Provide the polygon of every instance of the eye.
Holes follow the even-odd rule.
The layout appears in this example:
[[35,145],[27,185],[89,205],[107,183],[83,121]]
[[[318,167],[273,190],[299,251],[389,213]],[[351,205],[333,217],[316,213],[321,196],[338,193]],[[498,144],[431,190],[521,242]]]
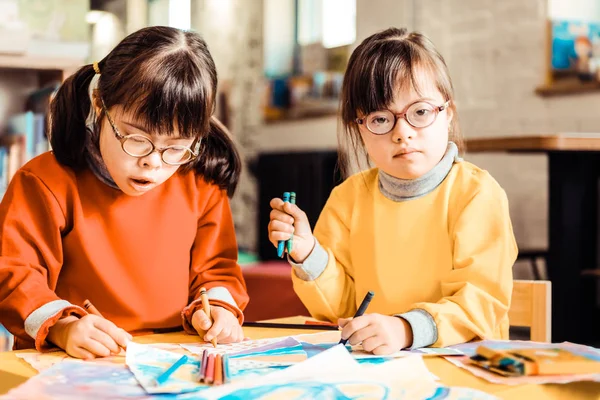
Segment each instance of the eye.
[[126,134],[127,136],[127,140],[135,144],[144,144],[148,143],[148,139],[138,135],[132,135]]
[[381,125],[388,124],[391,120],[389,116],[384,113],[383,114],[379,113],[380,114],[374,114],[370,116],[369,117],[369,121],[368,121],[370,125]]
[[431,114],[431,110],[426,108],[421,108],[423,109],[419,109],[415,110],[415,114],[421,117],[423,116],[427,116],[430,112]]

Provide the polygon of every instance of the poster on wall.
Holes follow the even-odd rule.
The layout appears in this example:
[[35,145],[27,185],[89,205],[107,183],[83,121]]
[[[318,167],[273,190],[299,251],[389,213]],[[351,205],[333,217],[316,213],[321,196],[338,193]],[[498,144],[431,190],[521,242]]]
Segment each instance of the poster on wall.
[[600,80],[600,21],[596,22],[590,22],[567,20],[556,20],[552,21],[551,40],[552,38],[551,56],[551,65],[553,73],[563,75],[576,75],[580,80],[585,81]]

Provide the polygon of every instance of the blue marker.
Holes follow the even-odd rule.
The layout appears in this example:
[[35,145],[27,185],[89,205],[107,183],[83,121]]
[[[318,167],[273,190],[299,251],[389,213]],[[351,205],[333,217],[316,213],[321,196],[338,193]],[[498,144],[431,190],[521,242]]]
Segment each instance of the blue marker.
[[[288,254],[290,254],[292,250],[293,246],[293,232],[292,235],[289,240],[286,241],[286,245]],[[290,203],[292,204],[296,204],[296,193],[294,192],[290,192]]]
[[[374,295],[374,292],[370,291],[369,291],[364,298],[359,307],[353,318],[356,318],[362,316],[366,310],[372,299]],[[338,344],[341,344],[346,345],[348,339],[344,339],[342,338]]]
[[159,376],[155,379],[156,383],[156,385],[160,385],[162,384],[169,379],[169,378],[174,372],[188,361],[188,357],[187,355],[183,355],[180,359],[175,362],[175,363]]
[[[286,243],[287,242],[283,240],[279,240],[281,241],[278,241],[277,254],[280,259],[283,255],[285,249]],[[290,198],[290,192],[284,192],[283,195],[283,201],[285,202],[289,202]]]

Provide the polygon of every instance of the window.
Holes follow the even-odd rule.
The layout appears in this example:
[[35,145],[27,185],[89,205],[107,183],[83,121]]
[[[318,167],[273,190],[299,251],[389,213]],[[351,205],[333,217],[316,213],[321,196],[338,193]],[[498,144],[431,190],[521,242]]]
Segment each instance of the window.
[[298,31],[298,44],[305,45],[321,42],[325,48],[332,48],[351,44],[355,42],[356,38],[356,0],[298,0],[298,13],[297,17]]

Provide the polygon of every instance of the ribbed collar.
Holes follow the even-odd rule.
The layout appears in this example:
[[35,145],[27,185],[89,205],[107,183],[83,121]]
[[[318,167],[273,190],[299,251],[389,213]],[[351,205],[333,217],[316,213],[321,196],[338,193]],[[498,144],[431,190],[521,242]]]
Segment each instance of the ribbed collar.
[[419,198],[431,192],[441,184],[450,171],[454,163],[462,161],[458,154],[458,149],[455,143],[449,142],[445,155],[435,167],[421,177],[409,180],[397,178],[380,170],[378,178],[380,192],[387,198],[397,202],[410,200]]

